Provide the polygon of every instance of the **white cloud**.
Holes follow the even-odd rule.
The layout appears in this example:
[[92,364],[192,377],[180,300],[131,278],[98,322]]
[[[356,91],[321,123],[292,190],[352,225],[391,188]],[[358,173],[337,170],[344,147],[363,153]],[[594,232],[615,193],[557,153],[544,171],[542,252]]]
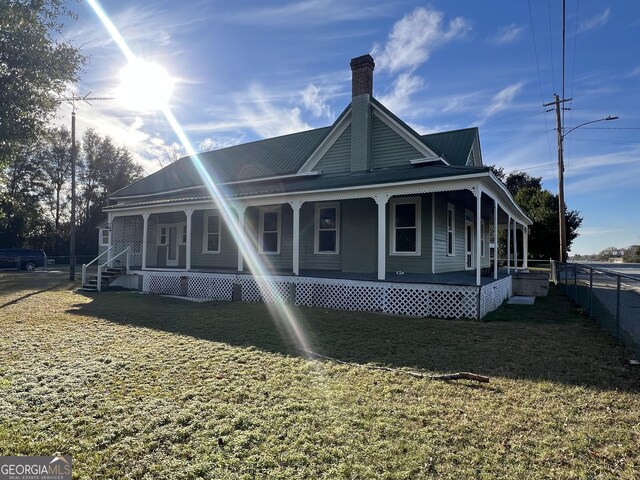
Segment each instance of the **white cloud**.
[[421,77],[408,73],[401,73],[396,79],[393,84],[391,92],[380,97],[380,101],[388,108],[396,114],[401,114],[411,106],[410,96],[417,91],[420,90],[424,83],[423,79]]
[[443,25],[443,12],[424,7],[420,7],[396,22],[389,36],[387,42],[377,60],[378,66],[382,69],[387,69],[394,72],[405,69],[412,70],[427,60],[434,49],[451,41],[464,37],[471,28],[469,22],[461,17],[457,17],[449,22],[448,25]]
[[635,77],[640,76],[640,65],[637,65],[628,75],[628,77]]
[[[112,21],[129,44],[142,45],[165,46],[171,43],[173,30],[183,33],[187,27],[207,20],[207,15],[201,14],[196,16],[188,15],[186,11],[174,10],[164,10],[147,6],[131,6],[116,12],[111,12],[110,17]],[[72,25],[64,36],[85,51],[90,49],[94,55],[96,50],[113,45],[114,39],[101,28],[96,28],[96,24],[91,22],[85,22]]]
[[316,117],[325,117],[330,118],[333,116],[333,112],[327,102],[327,96],[321,93],[321,91],[319,87],[313,84],[309,84],[302,93],[302,98],[305,108],[311,112]]
[[283,5],[262,7],[252,10],[242,9],[241,13],[236,12],[230,13],[218,12],[218,17],[228,21],[245,24],[256,24],[262,27],[267,26],[286,26],[287,28],[311,25],[328,24],[347,21],[362,20],[384,16],[393,6],[394,2],[376,2],[372,3],[352,0],[346,2],[342,0],[302,0],[288,3]]
[[484,120],[504,110],[508,109],[514,99],[522,89],[524,82],[517,82],[506,87],[496,94],[491,100],[489,104],[482,113],[481,120]]
[[234,137],[212,138],[208,137],[204,139],[198,143],[198,150],[202,152],[217,150],[229,147],[240,144],[244,138],[244,135],[241,135]]
[[490,42],[496,44],[501,45],[511,43],[519,39],[526,28],[525,26],[521,26],[514,23],[501,27],[497,33],[489,39]]
[[585,20],[579,23],[578,28],[578,32],[582,33],[587,31],[596,29],[606,24],[610,16],[611,10],[610,8],[606,8],[603,12]]
[[269,98],[259,86],[253,86],[243,98],[248,100],[238,104],[238,109],[240,116],[241,123],[250,128],[259,136],[266,138],[288,134],[310,129],[311,128],[301,117],[301,110],[297,107],[289,108],[276,106],[270,102]]

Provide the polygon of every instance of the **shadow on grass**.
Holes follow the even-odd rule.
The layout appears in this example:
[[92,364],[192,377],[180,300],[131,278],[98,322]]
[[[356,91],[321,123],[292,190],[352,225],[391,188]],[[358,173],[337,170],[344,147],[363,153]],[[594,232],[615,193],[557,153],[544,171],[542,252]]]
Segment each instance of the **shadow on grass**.
[[[48,272],[39,270],[34,272],[20,271],[6,271],[0,272],[0,309],[17,303],[28,298],[42,293],[61,288],[68,288],[73,286],[73,283],[66,279],[67,272],[48,271]],[[12,296],[24,292],[22,296],[16,297]]]
[[[577,313],[576,308],[554,287],[547,298],[537,298],[535,306],[505,305],[488,316],[485,322],[458,320],[423,319],[358,312],[349,312],[311,308],[294,309],[313,351],[348,362],[383,364],[394,367],[407,367],[436,372],[470,371],[488,376],[539,381],[543,380],[603,389],[640,390],[639,372],[630,370],[625,364],[624,351],[591,321]],[[302,357],[303,353],[281,332],[285,330],[280,321],[272,319],[265,305],[224,302],[197,303],[129,292],[105,292],[89,295],[91,302],[76,305],[70,313],[97,317],[120,324],[153,329],[241,347],[255,347],[264,351]]]

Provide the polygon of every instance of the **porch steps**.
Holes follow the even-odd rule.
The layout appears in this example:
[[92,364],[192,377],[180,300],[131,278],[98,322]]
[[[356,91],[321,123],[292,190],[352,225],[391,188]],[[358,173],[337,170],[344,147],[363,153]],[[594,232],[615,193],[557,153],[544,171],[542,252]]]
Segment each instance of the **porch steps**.
[[[126,273],[126,268],[122,267],[116,268],[108,268],[101,273],[101,286],[102,290],[108,289],[110,284],[116,279]],[[97,274],[87,274],[87,281],[77,290],[82,291],[94,292],[97,291]]]

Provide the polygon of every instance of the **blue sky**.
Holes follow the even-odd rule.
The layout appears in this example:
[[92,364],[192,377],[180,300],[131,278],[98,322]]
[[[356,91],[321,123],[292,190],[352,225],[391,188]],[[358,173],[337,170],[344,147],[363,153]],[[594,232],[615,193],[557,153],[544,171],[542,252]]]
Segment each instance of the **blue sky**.
[[[545,188],[557,192],[555,115],[541,106],[562,91],[561,1],[436,1],[425,3],[408,1],[312,0],[275,2],[182,0],[153,2],[111,1],[101,4],[136,55],[163,66],[176,81],[171,107],[197,148],[206,150],[331,124],[350,100],[350,58],[371,52],[375,59],[374,96],[421,133],[479,126],[484,163],[543,177]],[[640,215],[637,210],[640,187],[640,89],[640,6],[628,1],[567,0],[565,96],[574,98],[565,114],[566,128],[614,114],[621,117],[618,121],[597,123],[568,134],[565,141],[567,206],[580,211],[585,221],[572,252],[589,253],[608,247],[640,243]],[[179,151],[177,140],[161,114],[133,112],[114,101],[81,106],[77,116],[80,130],[92,127],[130,149],[148,173],[158,169],[167,152]],[[79,20],[68,22],[64,35],[91,57],[79,83],[71,88],[81,94],[114,95],[125,59],[87,3],[77,5]],[[60,111],[60,122],[68,120],[68,110]]]

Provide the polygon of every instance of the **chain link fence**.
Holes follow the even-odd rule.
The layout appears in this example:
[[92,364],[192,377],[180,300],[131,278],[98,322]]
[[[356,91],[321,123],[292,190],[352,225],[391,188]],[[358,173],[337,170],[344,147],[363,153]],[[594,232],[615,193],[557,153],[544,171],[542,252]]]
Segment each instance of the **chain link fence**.
[[578,264],[553,262],[552,266],[551,279],[562,288],[566,295],[582,308],[589,317],[595,319],[600,325],[604,329],[640,356],[640,278],[619,273],[615,271]]

